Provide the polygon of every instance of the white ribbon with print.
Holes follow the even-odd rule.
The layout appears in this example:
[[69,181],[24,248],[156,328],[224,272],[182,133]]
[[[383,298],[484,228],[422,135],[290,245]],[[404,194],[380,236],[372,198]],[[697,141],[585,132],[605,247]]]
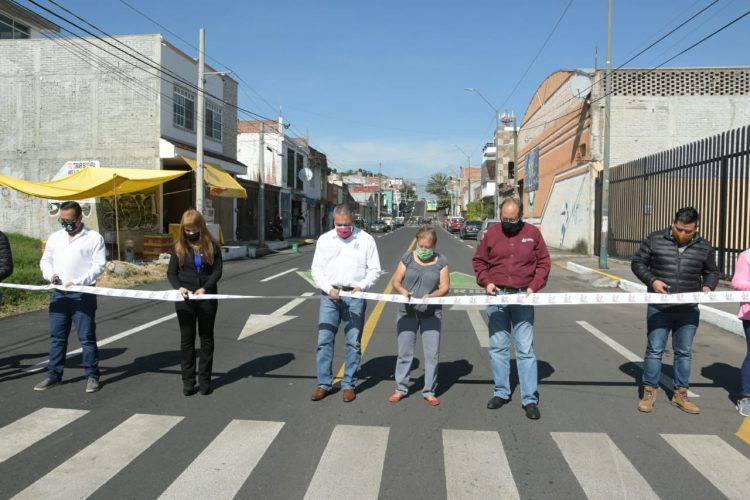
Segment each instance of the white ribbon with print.
[[[729,291],[662,294],[641,292],[633,293],[563,293],[505,294],[493,296],[487,295],[449,296],[425,299],[407,298],[399,294],[384,294],[365,292],[342,292],[340,296],[395,303],[445,305],[483,306],[492,305],[554,305],[558,306],[579,305],[668,304],[666,305],[750,302],[750,291]],[[37,285],[23,285],[0,283],[0,287],[33,291],[47,291],[56,289],[66,292],[77,292],[114,297],[177,302],[185,300],[177,290],[152,291],[83,286]],[[300,296],[295,295],[273,296],[214,294],[190,295],[189,300],[242,300],[263,299],[272,300],[309,299],[320,300],[325,295]]]

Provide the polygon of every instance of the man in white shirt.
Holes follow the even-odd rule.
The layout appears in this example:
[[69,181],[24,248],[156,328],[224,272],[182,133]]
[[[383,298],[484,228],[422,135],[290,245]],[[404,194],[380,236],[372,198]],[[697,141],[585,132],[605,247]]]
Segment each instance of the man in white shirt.
[[[48,239],[40,265],[44,278],[53,284],[64,285],[94,286],[106,263],[106,255],[104,241],[100,234],[83,225],[81,207],[77,202],[69,201],[61,204],[59,221],[64,228],[53,233]],[[35,386],[33,390],[42,391],[61,383],[66,356],[68,340],[72,323],[76,324],[76,329],[83,352],[83,362],[87,379],[86,392],[91,393],[99,390],[98,352],[96,334],[95,313],[97,306],[96,295],[54,290],[49,307],[49,322],[51,333],[51,344],[47,378]]]
[[333,392],[333,377],[332,368],[334,341],[340,323],[344,323],[346,343],[345,362],[345,371],[341,386],[343,402],[352,402],[355,398],[354,388],[361,357],[360,342],[366,307],[366,300],[339,296],[340,291],[363,291],[372,286],[380,275],[381,268],[375,240],[367,233],[354,226],[352,210],[346,205],[338,205],[334,210],[334,228],[320,236],[317,242],[312,265],[312,275],[316,285],[327,295],[320,300],[319,325],[317,352],[317,371],[318,385],[311,398],[314,402],[321,400]]

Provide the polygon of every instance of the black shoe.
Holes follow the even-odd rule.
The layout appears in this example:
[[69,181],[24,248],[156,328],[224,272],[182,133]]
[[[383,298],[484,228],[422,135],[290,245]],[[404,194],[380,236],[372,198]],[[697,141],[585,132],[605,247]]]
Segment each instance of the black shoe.
[[527,418],[534,420],[540,419],[540,412],[537,403],[530,403],[523,407],[525,411]]
[[196,387],[193,385],[184,384],[183,389],[183,395],[186,396],[192,396],[196,391]]
[[199,389],[200,394],[203,395],[208,395],[212,393],[212,389],[210,385],[211,384],[200,384]]
[[510,401],[509,399],[505,399],[497,396],[493,396],[488,402],[487,404],[487,408],[492,410],[500,408],[506,404]]

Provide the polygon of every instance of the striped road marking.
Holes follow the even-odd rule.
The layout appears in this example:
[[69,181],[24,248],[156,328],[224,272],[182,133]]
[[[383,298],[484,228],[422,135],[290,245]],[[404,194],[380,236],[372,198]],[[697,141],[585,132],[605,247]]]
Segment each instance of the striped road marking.
[[[331,499],[365,500],[378,498],[389,432],[388,427],[337,425],[334,429],[304,498],[309,500],[316,499],[326,500]],[[345,471],[350,471],[357,480],[352,480]]]
[[659,498],[611,439],[605,433],[580,433],[552,432],[552,436],[557,445],[589,500],[599,499],[604,500],[658,499]]
[[488,498],[509,499],[520,499],[499,434],[491,431],[442,430],[447,494],[447,499],[484,499]]
[[[624,358],[633,363],[638,363],[642,366],[644,360],[640,357],[616,341],[585,321],[577,321],[577,324],[583,328],[624,357]],[[666,375],[662,373],[660,380],[663,386],[671,388],[672,386],[672,381]],[[688,397],[695,398],[701,397],[693,391],[688,390]]]
[[46,408],[42,408],[0,429],[0,464],[49,435],[88,413],[83,410]]
[[267,282],[284,275],[292,272],[297,271],[298,268],[290,268],[290,269],[272,276],[268,277],[264,279],[260,280],[260,282]]
[[747,499],[750,480],[750,460],[719,437],[714,435],[692,435],[662,434],[661,436],[676,450],[696,469],[729,499]]
[[489,338],[488,327],[482,316],[480,311],[477,307],[462,305],[454,305],[450,307],[450,311],[457,310],[461,310],[466,311],[475,334],[481,347],[489,347]]
[[14,497],[16,499],[26,499],[33,500],[41,498],[50,499],[86,498],[107,482],[139,455],[159,439],[183,418],[182,417],[135,414],[108,433],[100,438]]
[[233,420],[184,471],[159,498],[166,499],[200,498],[223,499],[233,499],[256,466],[283,426],[283,422],[240,420]]

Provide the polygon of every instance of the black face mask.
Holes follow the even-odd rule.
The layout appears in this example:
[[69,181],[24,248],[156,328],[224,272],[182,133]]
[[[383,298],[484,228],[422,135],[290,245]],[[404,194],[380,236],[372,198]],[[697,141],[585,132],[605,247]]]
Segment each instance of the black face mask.
[[192,242],[196,242],[199,241],[201,235],[200,232],[195,232],[197,233],[190,234],[186,233],[186,237],[188,241]]
[[70,222],[72,221],[61,220],[60,222],[63,228],[67,233],[71,234],[76,232],[78,228],[77,222],[76,221]]
[[504,233],[509,236],[512,236],[518,233],[522,229],[523,225],[523,221],[519,221],[515,222],[510,222],[502,221],[502,228]]

